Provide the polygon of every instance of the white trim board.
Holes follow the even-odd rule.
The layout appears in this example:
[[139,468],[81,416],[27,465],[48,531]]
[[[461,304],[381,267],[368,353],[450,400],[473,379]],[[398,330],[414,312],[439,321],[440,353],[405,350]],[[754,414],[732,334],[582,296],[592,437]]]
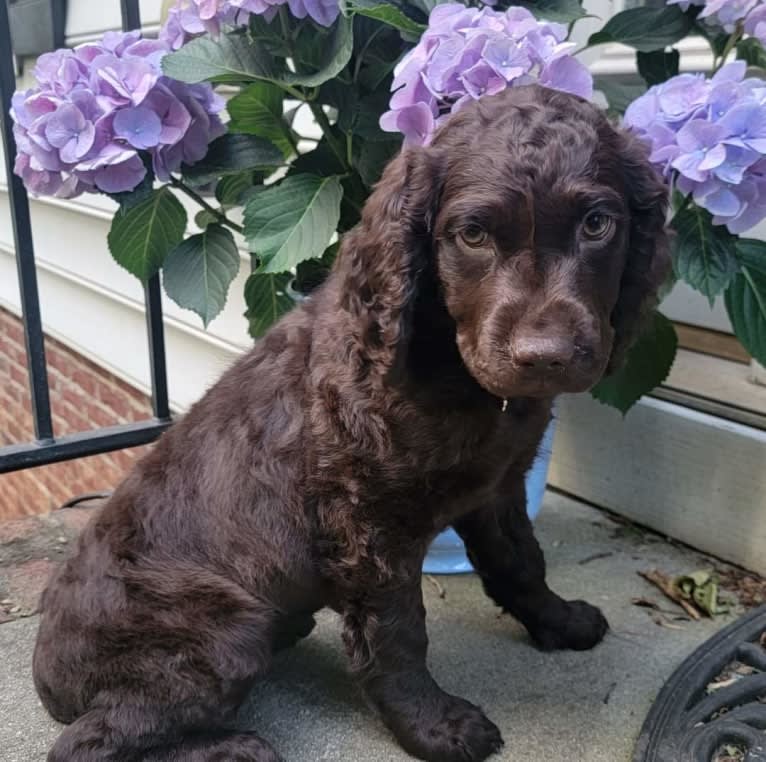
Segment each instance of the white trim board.
[[[142,391],[149,391],[149,370],[145,320],[142,304],[128,298],[116,298],[114,294],[49,263],[38,261],[38,279],[45,332]],[[166,313],[164,318],[168,375],[171,408],[175,411],[184,410],[201,397],[204,392],[239,355],[241,350],[200,330],[195,330]],[[0,304],[18,315],[19,301],[15,278],[15,261],[0,245]]]
[[583,395],[562,397],[558,402],[558,422],[549,477],[550,485],[606,508],[706,552],[766,575],[766,432],[651,398],[642,399],[623,419],[619,413]]

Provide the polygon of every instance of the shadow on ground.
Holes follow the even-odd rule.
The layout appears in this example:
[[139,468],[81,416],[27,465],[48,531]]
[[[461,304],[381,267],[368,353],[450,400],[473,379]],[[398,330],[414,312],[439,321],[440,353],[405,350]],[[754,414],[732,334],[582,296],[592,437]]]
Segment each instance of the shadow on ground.
[[[506,617],[499,617],[474,576],[439,578],[444,594],[428,580],[423,581],[428,614],[431,670],[444,689],[481,705],[503,734],[506,748],[495,759],[511,762],[627,762],[644,716],[661,685],[686,655],[730,620],[725,617],[697,622],[668,621],[671,627],[656,625],[647,610],[632,605],[632,598],[646,596],[670,611],[674,607],[636,573],[656,566],[669,574],[712,566],[705,556],[615,524],[607,515],[563,497],[549,493],[537,529],[548,558],[551,586],[567,597],[583,597],[603,608],[613,628],[602,645],[588,653],[541,654],[531,646],[522,628]],[[293,650],[279,655],[268,678],[257,687],[241,715],[243,724],[256,728],[290,762],[396,762],[411,758],[399,750],[383,726],[364,705],[346,670],[336,616],[324,613],[313,635]],[[0,625],[0,757],[6,762],[42,762],[59,728],[45,714],[34,693],[29,672],[37,617],[28,617]]]

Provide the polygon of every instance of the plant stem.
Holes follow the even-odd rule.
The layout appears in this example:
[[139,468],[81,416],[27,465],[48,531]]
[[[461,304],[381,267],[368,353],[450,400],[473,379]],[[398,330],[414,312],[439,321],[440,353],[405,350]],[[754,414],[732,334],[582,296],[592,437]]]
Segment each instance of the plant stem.
[[[309,93],[297,90],[285,85],[285,90],[299,100],[308,105],[317,124],[320,128],[327,143],[343,168],[350,177],[350,182],[355,190],[359,191],[363,190],[359,177],[355,174],[353,168],[351,135],[347,136],[346,145],[333,133],[332,124],[323,109],[322,105],[315,101],[320,88],[316,87]],[[289,34],[289,19],[286,7],[282,5],[278,13],[283,34],[287,42],[288,53],[293,62],[296,72],[300,71],[292,46],[293,39]],[[346,196],[347,200],[358,209],[358,205]]]
[[289,31],[289,21],[286,8],[285,9],[284,5],[280,7],[278,12],[282,33],[288,47],[288,51],[292,56],[292,37]]
[[669,223],[671,223],[688,207],[692,200],[692,193],[688,193],[684,198],[682,202],[678,208],[674,213]]
[[205,210],[215,217],[220,223],[241,234],[244,232],[243,227],[229,219],[223,212],[215,208],[207,202],[204,198],[178,178],[170,176],[170,184],[191,198]]
[[364,58],[370,46],[377,36],[386,28],[381,24],[370,36],[359,53],[355,64],[353,78],[353,82],[357,81]]
[[726,60],[730,54],[734,49],[741,38],[743,33],[742,24],[738,22],[736,29],[729,37],[719,60],[714,65],[712,73],[714,74],[719,71],[726,62]]
[[315,120],[320,127],[331,149],[345,169],[351,170],[351,166],[347,161],[346,151],[332,131],[332,126],[321,105],[315,102],[309,102],[308,105],[311,110]]
[[284,91],[294,99],[303,102],[307,101],[305,95],[299,90],[292,86],[282,83],[277,83]]
[[[332,133],[332,126],[321,105],[316,103],[308,104],[330,147],[347,173],[353,192],[363,195],[364,189],[358,174],[354,171],[352,150],[351,135],[347,134],[346,146]],[[347,194],[343,197],[359,211],[361,211],[361,207]]]
[[294,133],[292,129],[289,125],[286,125],[284,132],[286,138],[290,144],[296,155],[300,154],[298,147],[298,142]]

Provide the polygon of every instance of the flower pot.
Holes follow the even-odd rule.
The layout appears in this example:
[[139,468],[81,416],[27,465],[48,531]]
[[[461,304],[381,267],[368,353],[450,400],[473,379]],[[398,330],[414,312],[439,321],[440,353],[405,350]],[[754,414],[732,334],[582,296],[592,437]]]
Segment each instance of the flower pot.
[[[465,547],[460,537],[453,529],[449,528],[440,533],[433,541],[424,562],[423,571],[429,574],[456,574],[472,572],[473,568],[467,557]],[[540,510],[545,490],[556,421],[552,419],[545,433],[535,460],[526,478],[527,512],[531,520],[535,519]]]

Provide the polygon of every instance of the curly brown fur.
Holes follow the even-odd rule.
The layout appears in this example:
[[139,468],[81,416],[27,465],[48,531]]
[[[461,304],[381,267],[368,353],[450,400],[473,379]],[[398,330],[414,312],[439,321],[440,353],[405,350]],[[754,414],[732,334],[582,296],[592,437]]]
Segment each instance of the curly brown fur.
[[[503,744],[499,732],[477,707],[440,690],[426,668],[427,639],[419,576],[424,555],[434,535],[451,524],[461,533],[490,598],[524,623],[541,648],[591,648],[608,627],[600,611],[582,602],[565,602],[546,586],[544,561],[525,511],[524,479],[550,418],[552,398],[560,392],[585,390],[619,362],[666,271],[665,191],[634,138],[613,128],[595,108],[571,96],[532,87],[512,89],[462,109],[426,148],[408,149],[392,162],[367,204],[360,225],[345,238],[334,270],[325,285],[241,358],[137,466],[81,537],[77,554],[52,580],[45,596],[33,671],[39,694],[53,716],[70,724],[49,754],[49,762],[236,762],[277,760],[266,741],[233,726],[237,709],[253,683],[267,670],[273,651],[309,634],[316,610],[329,606],[342,614],[349,659],[369,699],[405,750],[434,762],[482,761]],[[585,219],[609,220],[609,235],[594,240],[585,234]]]

